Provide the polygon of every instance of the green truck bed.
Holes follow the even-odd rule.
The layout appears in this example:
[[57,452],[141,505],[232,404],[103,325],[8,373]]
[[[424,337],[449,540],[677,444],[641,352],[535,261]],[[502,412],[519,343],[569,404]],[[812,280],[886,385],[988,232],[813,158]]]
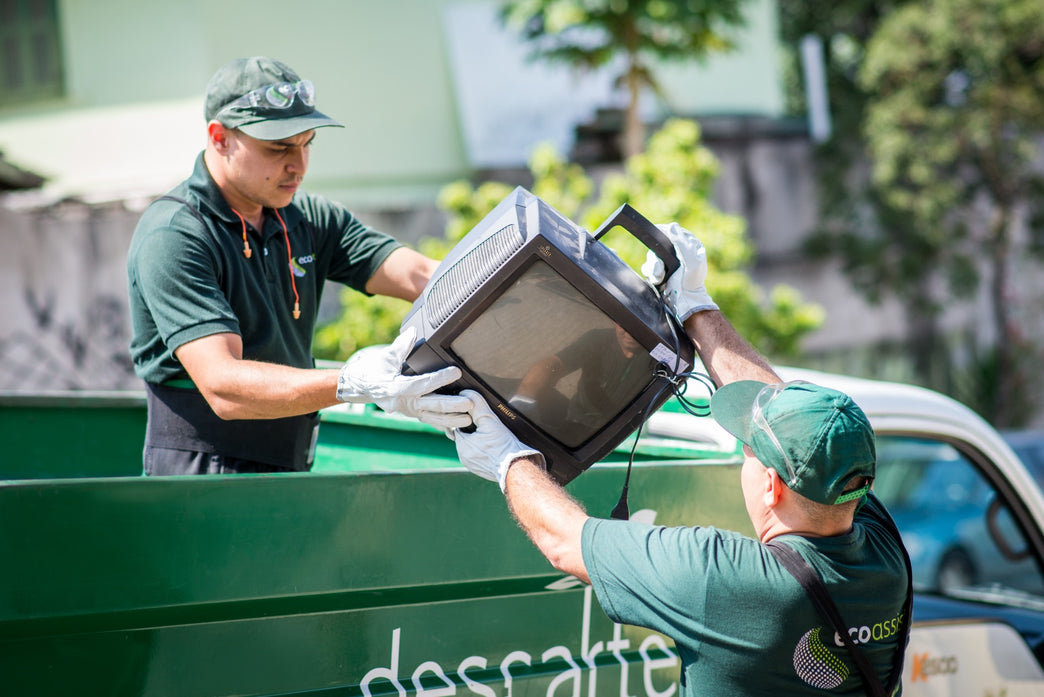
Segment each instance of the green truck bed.
[[[435,429],[369,409],[335,409],[324,412],[314,473],[151,478],[140,476],[145,410],[141,394],[0,396],[0,697],[307,695],[421,697],[677,697],[680,668],[671,643],[656,633],[611,623],[583,584],[552,569],[514,524],[497,487],[468,473],[457,462],[452,443]],[[1044,575],[1044,493],[993,428],[954,401],[919,388],[821,374],[795,376],[844,389],[863,407],[877,432],[879,461],[906,490],[928,487],[899,527],[915,542],[914,580],[921,578],[903,682],[907,697],[954,697],[967,694],[1036,697],[1044,685]],[[707,420],[671,412],[670,402],[654,416],[637,448],[629,499],[633,519],[670,525],[711,525],[752,533],[738,484],[741,455]],[[607,516],[621,494],[629,443],[567,486],[594,516]],[[982,577],[945,590],[930,584],[937,574],[932,548],[957,543],[984,560]],[[959,525],[950,515],[953,486],[939,496],[925,466],[945,468],[947,482],[963,481],[972,472],[985,489]],[[996,524],[1004,510],[1020,525],[1004,533]]]
[[[596,674],[599,694],[649,694],[670,689],[678,675],[671,648],[656,634],[611,624],[581,584],[558,573],[542,558],[512,521],[496,486],[468,473],[457,463],[451,442],[432,428],[369,410],[324,413],[315,471],[307,474],[148,478],[139,475],[144,408],[140,397],[125,395],[25,397],[0,401],[0,437],[6,442],[0,487],[0,695],[406,695],[511,695],[578,694]],[[631,485],[631,509],[655,508],[660,523],[692,523],[692,491],[705,503],[700,514],[745,529],[735,453],[643,443]],[[621,449],[568,487],[596,514],[608,515],[619,495],[627,452]]]
[[[46,394],[0,394],[0,443],[5,444],[0,459],[0,480],[135,476],[143,474],[141,460],[146,420],[145,394],[134,392],[70,392]],[[436,429],[411,419],[385,414],[371,405],[346,405],[323,411],[313,472],[411,471],[416,469],[459,467],[453,443]],[[643,438],[635,450],[635,461],[699,458],[719,452],[716,448],[706,449],[698,444]],[[633,436],[605,458],[604,462],[626,462],[634,443]],[[669,403],[664,409],[679,409]]]

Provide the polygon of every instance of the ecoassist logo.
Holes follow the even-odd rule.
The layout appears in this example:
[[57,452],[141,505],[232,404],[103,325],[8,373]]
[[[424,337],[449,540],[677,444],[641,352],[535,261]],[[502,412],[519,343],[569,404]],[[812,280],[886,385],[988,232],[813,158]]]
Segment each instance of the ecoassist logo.
[[309,254],[295,258],[291,258],[290,264],[293,275],[298,278],[304,277],[307,273],[304,265],[314,263],[314,255]]
[[[850,673],[848,665],[841,657],[846,651],[840,636],[834,633],[833,640],[833,647],[829,647],[821,637],[826,628],[818,626],[807,631],[797,643],[793,656],[793,664],[797,675],[806,683],[819,689],[836,689],[846,680]],[[848,631],[851,641],[856,645],[887,640],[898,633],[904,616],[900,613],[893,618],[868,626],[851,627]]]
[[819,637],[823,627],[816,627],[805,633],[795,648],[793,659],[794,667],[797,674],[803,681],[812,686],[821,689],[834,689],[841,685],[849,674],[848,667],[836,656],[827,647]]

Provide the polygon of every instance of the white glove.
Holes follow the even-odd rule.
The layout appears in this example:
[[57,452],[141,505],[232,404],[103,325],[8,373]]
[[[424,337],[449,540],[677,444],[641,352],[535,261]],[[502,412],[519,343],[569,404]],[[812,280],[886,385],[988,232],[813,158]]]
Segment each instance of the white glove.
[[[682,322],[696,312],[704,310],[715,310],[719,308],[710,297],[704,286],[707,270],[706,250],[703,244],[687,230],[675,222],[668,225],[657,226],[671,241],[680,262],[680,268],[668,278],[663,293],[663,300]],[[663,262],[650,250],[641,269],[642,274],[652,285],[657,286],[664,281],[665,268]]]
[[412,376],[403,375],[401,371],[404,360],[414,345],[416,330],[411,327],[390,345],[371,346],[360,350],[353,354],[341,369],[336,395],[338,400],[346,402],[372,402],[387,412],[396,412],[412,417],[439,428],[462,428],[472,423],[468,412],[472,402],[466,398],[454,395],[429,394],[435,390],[450,384],[462,376],[459,368],[452,366],[430,373]]
[[480,394],[472,390],[465,390],[460,393],[460,397],[467,397],[472,403],[471,418],[476,428],[472,433],[458,431],[453,435],[458,456],[464,466],[473,473],[483,478],[497,482],[503,492],[508,469],[516,458],[529,457],[544,467],[543,455],[523,444],[500,421]]
[[423,396],[410,398],[405,397],[399,398],[392,404],[385,401],[375,402],[386,411],[393,411],[415,419],[444,431],[467,427],[472,424],[472,419],[468,411],[471,401],[458,395],[448,395],[434,393]]

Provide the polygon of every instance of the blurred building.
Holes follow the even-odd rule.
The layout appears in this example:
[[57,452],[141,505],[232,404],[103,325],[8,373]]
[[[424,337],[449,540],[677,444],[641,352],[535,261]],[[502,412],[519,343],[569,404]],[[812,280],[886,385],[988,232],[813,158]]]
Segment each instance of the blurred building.
[[[316,84],[319,108],[345,123],[347,128],[319,131],[305,188],[343,202],[369,223],[410,242],[443,232],[443,217],[434,204],[438,190],[459,178],[525,181],[526,159],[535,145],[548,141],[584,160],[600,160],[613,149],[614,113],[624,102],[608,71],[581,74],[527,60],[526,45],[497,21],[498,0],[303,0],[290,4],[269,0],[165,3],[136,0],[9,0],[0,3],[0,232],[7,251],[0,262],[0,390],[111,389],[139,386],[129,367],[124,258],[140,209],[187,176],[204,142],[204,86],[219,65],[237,57],[262,54],[281,59]],[[763,287],[786,283],[827,309],[827,323],[804,344],[814,354],[845,356],[890,342],[901,347],[906,328],[899,306],[870,307],[854,293],[836,264],[812,263],[801,254],[801,242],[816,220],[810,127],[785,118],[776,0],[750,0],[736,51],[700,63],[663,65],[658,72],[664,98],[643,104],[644,117],[652,124],[671,114],[699,118],[707,144],[722,161],[716,196],[720,208],[743,216],[759,252],[752,274]],[[327,290],[326,304],[337,301],[334,289]]]
[[[519,166],[538,142],[550,141],[567,151],[577,125],[593,118],[597,109],[621,103],[607,72],[580,75],[527,60],[525,46],[497,21],[497,0],[391,0],[371,3],[304,0],[290,4],[270,0],[164,3],[135,0],[12,0],[1,5],[12,16],[0,17],[3,64],[0,86],[0,149],[11,162],[45,176],[49,195],[95,201],[151,196],[182,180],[204,141],[203,98],[205,84],[219,65],[237,57],[262,54],[280,59],[317,85],[319,108],[348,125],[343,131],[320,131],[308,178],[309,189],[341,200],[352,206],[429,204],[442,184],[482,169]],[[774,0],[752,0],[738,51],[700,65],[666,66],[662,78],[671,108],[680,113],[780,116],[783,106]],[[661,105],[648,104],[650,117],[662,112]]]
[[[451,180],[489,175],[520,176],[532,147],[550,141],[563,152],[591,151],[592,135],[625,99],[613,86],[610,71],[582,74],[528,60],[525,44],[497,21],[497,0],[393,0],[377,3],[302,0],[291,5],[271,0],[163,3],[128,0],[12,0],[0,6],[0,152],[14,190],[0,196],[0,232],[11,251],[0,264],[0,389],[80,388],[103,389],[136,386],[126,356],[124,254],[141,207],[186,177],[204,143],[203,88],[218,66],[237,57],[262,54],[281,59],[316,84],[319,107],[348,126],[319,132],[305,188],[342,201],[368,222],[407,241],[442,233],[443,218],[435,206],[436,193]],[[722,206],[750,218],[754,235],[762,219],[794,221],[773,234],[798,238],[809,215],[771,212],[779,180],[789,184],[786,208],[808,207],[808,137],[781,124],[783,99],[775,0],[751,0],[736,51],[699,64],[667,65],[658,73],[666,99],[642,105],[650,123],[673,114],[717,119],[707,130],[709,141],[716,139],[723,157]]]

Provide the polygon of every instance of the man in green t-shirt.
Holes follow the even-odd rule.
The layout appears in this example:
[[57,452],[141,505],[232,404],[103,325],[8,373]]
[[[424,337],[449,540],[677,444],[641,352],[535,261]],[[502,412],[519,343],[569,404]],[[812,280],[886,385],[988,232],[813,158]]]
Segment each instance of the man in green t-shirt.
[[[706,260],[703,245],[674,223],[665,227],[682,265],[666,282],[665,302],[681,321],[718,389],[710,401],[713,416],[745,445],[740,485],[756,538],[711,527],[673,528],[591,517],[544,471],[542,455],[519,442],[476,392],[462,392],[473,401],[474,433],[454,432],[458,455],[468,469],[501,485],[511,511],[535,544],[556,568],[591,584],[604,611],[613,621],[647,627],[673,638],[681,660],[681,695],[868,695],[849,653],[799,584],[766,545],[771,539],[796,551],[820,577],[849,629],[848,633],[884,686],[901,663],[905,645],[900,647],[908,580],[905,552],[883,506],[869,490],[876,470],[875,438],[864,412],[845,394],[805,382],[783,383],[767,362],[739,336],[705,291]],[[656,283],[662,281],[662,271],[649,264],[642,270]]]
[[428,394],[461,375],[452,367],[428,375],[403,377],[400,369],[414,337],[403,335],[390,346],[362,349],[339,370],[316,370],[311,349],[319,302],[325,280],[335,280],[364,293],[416,300],[438,263],[362,224],[344,206],[299,190],[317,129],[342,125],[315,108],[315,87],[283,63],[262,56],[235,60],[220,67],[208,84],[205,104],[206,144],[189,178],[146,209],[134,233],[127,259],[132,334],[130,350],[136,374],[145,381],[149,409],[143,462],[147,474],[184,474],[310,470],[318,423],[317,410],[342,402],[371,402],[446,429],[471,422],[459,409],[459,397]]

